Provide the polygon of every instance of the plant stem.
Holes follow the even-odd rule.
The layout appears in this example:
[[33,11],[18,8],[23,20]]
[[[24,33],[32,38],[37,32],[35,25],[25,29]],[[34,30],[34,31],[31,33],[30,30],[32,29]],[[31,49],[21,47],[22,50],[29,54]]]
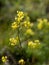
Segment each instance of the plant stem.
[[18,37],[20,45],[21,47],[21,43],[20,37],[19,33],[20,35],[19,26],[18,29]]

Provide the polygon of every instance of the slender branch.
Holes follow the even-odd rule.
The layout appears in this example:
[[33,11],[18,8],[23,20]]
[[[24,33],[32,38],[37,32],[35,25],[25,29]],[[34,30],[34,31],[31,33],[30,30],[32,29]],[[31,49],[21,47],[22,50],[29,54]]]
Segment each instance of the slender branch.
[[18,37],[20,45],[21,46],[20,34],[20,29],[19,31],[20,25],[20,23],[17,31],[18,31],[17,35],[18,33]]

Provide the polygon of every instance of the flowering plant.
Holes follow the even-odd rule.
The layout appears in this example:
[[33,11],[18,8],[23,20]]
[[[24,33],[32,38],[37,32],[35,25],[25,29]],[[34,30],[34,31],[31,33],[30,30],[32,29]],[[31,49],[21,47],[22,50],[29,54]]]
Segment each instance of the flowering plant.
[[[5,58],[3,55],[2,59],[3,63],[7,62],[7,59],[9,63],[9,61],[11,59],[11,62],[14,63],[14,65],[16,65],[16,64],[19,65],[41,65],[39,64],[43,65],[41,64],[45,63],[45,65],[47,60],[48,62],[49,58],[48,54],[49,56],[49,50],[48,52],[49,48],[49,41],[48,43],[49,39],[48,34],[49,32],[49,23],[47,19],[38,19],[36,23],[30,22],[30,20],[27,14],[21,11],[17,11],[17,16],[15,18],[15,22],[13,22],[11,26],[12,30],[13,31],[16,33],[12,34],[10,39],[9,40],[9,44],[8,51],[10,48],[10,53],[12,53],[12,54],[12,58],[11,55],[11,54],[8,53],[6,53],[10,55],[8,56],[9,55],[5,56]],[[13,57],[14,54],[14,59]],[[46,38],[47,36],[48,38]],[[9,56],[10,58],[9,60]]]

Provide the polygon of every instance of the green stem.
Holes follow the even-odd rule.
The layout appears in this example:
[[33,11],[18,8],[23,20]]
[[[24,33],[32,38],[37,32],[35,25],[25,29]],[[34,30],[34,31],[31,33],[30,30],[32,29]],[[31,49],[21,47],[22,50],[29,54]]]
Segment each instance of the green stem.
[[19,26],[18,29],[18,37],[20,45],[21,47],[21,43],[20,37],[19,33],[20,35]]

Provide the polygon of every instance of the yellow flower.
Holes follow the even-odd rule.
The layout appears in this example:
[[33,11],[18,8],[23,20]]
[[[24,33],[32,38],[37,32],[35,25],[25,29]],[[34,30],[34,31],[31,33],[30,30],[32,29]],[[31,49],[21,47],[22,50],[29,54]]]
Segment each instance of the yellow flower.
[[35,43],[31,41],[28,42],[28,47],[33,48],[37,47],[36,46],[36,43]]
[[29,41],[28,44],[28,46],[32,46],[33,42],[31,41]]
[[37,26],[40,31],[43,27],[43,25],[48,23],[48,20],[46,19],[38,19],[38,25]]
[[43,25],[43,20],[41,19],[36,20],[38,21],[37,27],[40,31],[42,29]]
[[2,56],[2,62],[6,62],[7,60],[7,56]]
[[31,25],[30,21],[24,21],[24,26],[26,27],[30,27]]
[[34,42],[39,43],[39,40],[34,40]]
[[34,40],[34,43],[38,44],[36,45],[39,46],[40,45],[40,41],[38,40]]
[[18,24],[15,22],[13,22],[11,27],[13,28],[11,29],[17,29],[18,28]]
[[24,18],[24,13],[21,11],[17,11],[17,16],[18,16],[17,20],[20,21]]
[[40,22],[37,24],[37,27],[40,31],[43,27],[43,24],[44,23]]
[[10,38],[10,43],[13,47],[14,46],[16,45],[18,41],[18,37],[14,38]]
[[46,23],[49,21],[47,19],[43,19],[43,22]]
[[28,47],[31,48],[35,48],[39,47],[39,44],[41,43],[37,43],[37,40],[36,43],[31,41],[28,42]]
[[34,31],[33,33],[32,29],[27,29],[25,34],[32,35],[34,35]]
[[20,59],[18,62],[19,64],[24,65],[25,63],[24,59]]

